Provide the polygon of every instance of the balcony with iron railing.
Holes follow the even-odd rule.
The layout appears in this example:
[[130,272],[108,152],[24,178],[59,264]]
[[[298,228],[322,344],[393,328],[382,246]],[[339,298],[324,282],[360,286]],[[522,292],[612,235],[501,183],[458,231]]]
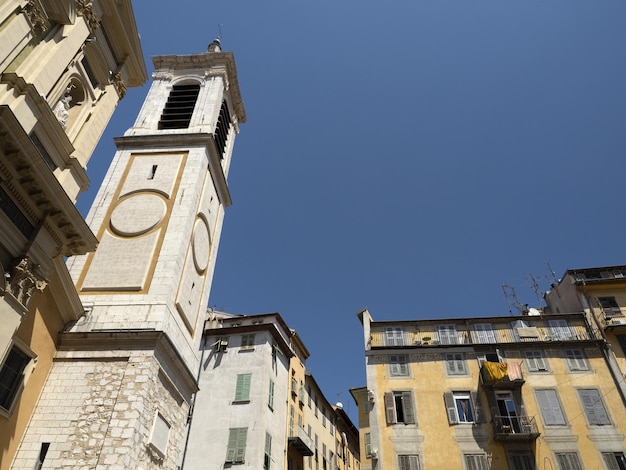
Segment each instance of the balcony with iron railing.
[[505,441],[509,442],[530,441],[535,440],[540,436],[534,416],[494,416],[493,421],[494,437],[496,441]]
[[491,330],[476,330],[472,324],[456,324],[454,329],[439,330],[437,325],[421,325],[417,327],[396,328],[392,333],[382,328],[371,328],[369,346],[373,348],[392,347],[424,347],[456,345],[497,344],[503,343],[585,341],[601,339],[600,332],[590,330],[584,322],[580,321],[575,324],[570,323],[567,327],[556,327],[534,323],[529,324],[523,323],[518,327],[494,324]]

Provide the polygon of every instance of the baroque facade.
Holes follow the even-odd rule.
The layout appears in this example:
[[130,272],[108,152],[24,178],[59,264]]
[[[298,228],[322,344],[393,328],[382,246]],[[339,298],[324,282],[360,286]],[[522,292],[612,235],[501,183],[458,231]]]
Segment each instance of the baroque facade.
[[367,309],[359,313],[364,335],[367,387],[351,390],[359,409],[363,469],[386,469],[419,470],[432,468],[533,470],[538,469],[581,470],[585,468],[626,469],[624,425],[626,421],[626,407],[605,353],[607,346],[605,337],[584,312],[554,312],[531,309],[522,316],[375,322]]
[[[95,250],[98,241],[73,204],[80,193],[88,188],[86,165],[119,100],[123,98],[128,88],[143,85],[147,76],[131,2],[35,0],[5,0],[0,3],[0,227],[0,325],[0,470],[8,469],[24,434],[59,347],[58,333],[80,317],[84,310],[63,259]],[[38,447],[37,456],[45,450]]]

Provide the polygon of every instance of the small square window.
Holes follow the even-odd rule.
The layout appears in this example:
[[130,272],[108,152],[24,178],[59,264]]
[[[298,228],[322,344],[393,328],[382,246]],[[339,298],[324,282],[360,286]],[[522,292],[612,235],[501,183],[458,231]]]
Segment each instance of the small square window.
[[150,439],[150,446],[159,454],[161,458],[165,456],[169,438],[169,434],[171,426],[165,418],[158,411],[154,420],[151,438]]
[[409,376],[409,372],[406,355],[391,355],[390,358],[389,368],[389,372],[391,377],[405,377]]
[[252,350],[254,349],[255,341],[255,334],[245,334],[247,335],[242,335],[241,342],[241,350]]
[[445,355],[446,373],[451,376],[460,375],[466,375],[467,371],[465,359],[463,353],[449,353]]
[[536,350],[530,350],[524,351],[524,355],[525,359],[524,362],[529,372],[540,372],[544,373],[549,371],[546,359],[542,351]]
[[579,349],[568,349],[564,351],[569,372],[570,371],[589,371],[589,365],[583,351]]

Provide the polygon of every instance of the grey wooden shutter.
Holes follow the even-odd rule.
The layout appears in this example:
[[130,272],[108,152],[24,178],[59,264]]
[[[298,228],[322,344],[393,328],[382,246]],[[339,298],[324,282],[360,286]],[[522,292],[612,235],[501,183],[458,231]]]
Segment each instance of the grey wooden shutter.
[[536,390],[537,401],[538,401],[543,418],[546,425],[565,425],[566,422],[555,390],[547,389],[549,390]]
[[404,424],[415,424],[415,415],[413,403],[412,392],[402,392],[402,399],[404,418]]
[[397,421],[395,409],[394,396],[392,392],[386,392],[384,395],[384,403],[386,416],[387,424],[395,424]]
[[474,406],[475,416],[475,423],[484,423],[486,420],[483,409],[479,394],[473,390],[470,394]]
[[449,424],[457,424],[458,421],[455,404],[454,397],[452,392],[444,392],[444,401],[448,418]]
[[610,424],[610,420],[602,402],[599,392],[595,389],[580,389],[578,392],[590,425],[603,425]]

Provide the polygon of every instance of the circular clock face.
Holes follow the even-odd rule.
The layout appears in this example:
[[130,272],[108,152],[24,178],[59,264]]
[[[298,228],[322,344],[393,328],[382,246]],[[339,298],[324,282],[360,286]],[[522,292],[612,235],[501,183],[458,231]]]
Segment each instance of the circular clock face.
[[140,194],[126,198],[116,206],[111,215],[110,224],[113,231],[119,235],[128,237],[140,235],[149,231],[155,227],[162,221],[166,214],[166,205],[162,198],[153,194]]
[[193,257],[195,266],[198,272],[201,274],[207,269],[209,260],[210,248],[210,236],[208,227],[206,221],[202,218],[198,218],[195,223],[192,242]]

